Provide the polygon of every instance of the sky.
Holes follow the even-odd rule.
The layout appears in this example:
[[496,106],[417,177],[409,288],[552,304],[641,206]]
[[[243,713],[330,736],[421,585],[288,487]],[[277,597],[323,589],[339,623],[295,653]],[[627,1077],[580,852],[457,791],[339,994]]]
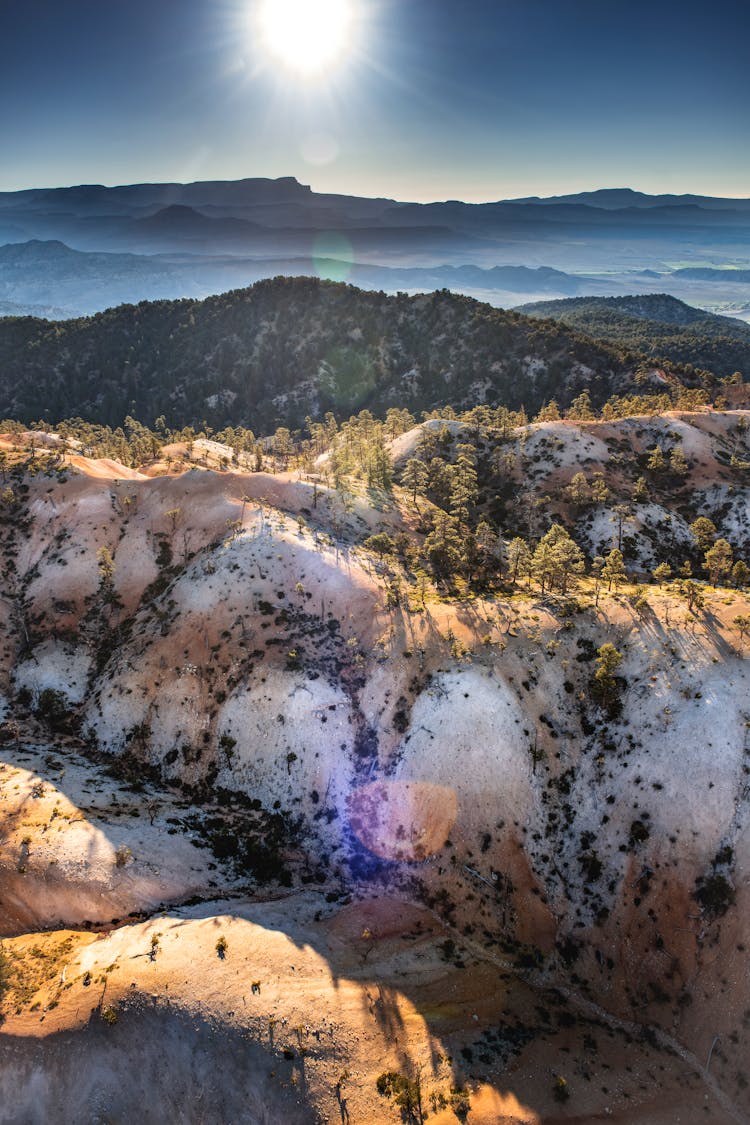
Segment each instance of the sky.
[[4,0],[0,4],[0,190],[88,183],[108,184],[293,175],[316,190],[421,201],[454,198],[477,201],[627,186],[645,191],[750,196],[750,67],[747,58],[750,12],[746,0],[627,0],[348,0],[353,31],[339,55],[311,75],[290,68],[270,50],[261,32],[258,0]]

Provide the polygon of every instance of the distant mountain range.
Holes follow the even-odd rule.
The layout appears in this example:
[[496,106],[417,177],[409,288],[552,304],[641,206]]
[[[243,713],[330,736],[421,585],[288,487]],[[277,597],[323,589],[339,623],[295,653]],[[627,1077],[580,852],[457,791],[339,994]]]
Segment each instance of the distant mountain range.
[[425,204],[315,192],[292,177],[270,179],[34,189],[0,195],[0,313],[9,306],[30,312],[41,306],[68,315],[88,314],[116,304],[150,299],[205,296],[276,274],[308,274],[341,279],[390,292],[446,287],[508,306],[535,298],[668,291],[690,302],[734,310],[750,318],[750,201],[674,195],[649,196],[627,189],[593,191],[547,199],[533,198],[474,204],[452,201]]
[[563,204],[580,204],[608,210],[617,210],[629,208],[651,209],[669,207],[696,207],[709,210],[723,210],[743,212],[750,212],[750,198],[713,197],[690,194],[677,195],[671,194],[650,195],[627,188],[603,189],[575,194],[543,198],[539,197],[527,197],[511,201],[523,204],[531,203],[545,206]]
[[[499,303],[514,304],[523,297],[600,292],[603,286],[595,278],[573,276],[548,267],[498,266],[487,268],[476,266],[393,267],[374,264],[357,264],[330,257],[250,258],[230,254],[198,255],[138,255],[125,253],[76,251],[58,240],[32,241],[0,247],[0,300],[8,305],[7,315],[42,315],[54,318],[87,315],[115,305],[143,300],[201,297],[251,284],[265,277],[315,275],[334,280],[345,278],[360,287],[395,292],[400,290],[425,291],[446,288],[463,293],[495,296]],[[65,306],[54,311],[55,302],[64,300]]]
[[750,381],[750,325],[743,321],[698,310],[666,294],[610,298],[584,297],[521,305],[518,311],[525,315],[552,319],[570,326],[598,340],[639,352],[655,359],[664,359],[709,370],[720,376],[730,376],[738,371]]

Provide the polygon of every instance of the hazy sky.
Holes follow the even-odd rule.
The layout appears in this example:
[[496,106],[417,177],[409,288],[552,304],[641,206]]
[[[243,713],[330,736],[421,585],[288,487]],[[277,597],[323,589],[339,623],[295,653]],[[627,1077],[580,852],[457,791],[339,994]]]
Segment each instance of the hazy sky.
[[304,78],[283,69],[258,44],[252,0],[0,0],[0,190],[90,182],[108,183],[293,175],[317,189],[418,200],[453,198],[480,200],[625,185],[644,190],[750,195],[750,7],[746,0],[419,0],[348,0],[359,14],[352,49],[324,75]]

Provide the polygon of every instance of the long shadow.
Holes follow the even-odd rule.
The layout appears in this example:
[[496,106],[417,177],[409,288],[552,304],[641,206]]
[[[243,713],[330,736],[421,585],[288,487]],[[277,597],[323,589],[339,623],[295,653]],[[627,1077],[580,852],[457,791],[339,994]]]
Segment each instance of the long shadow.
[[[601,1026],[586,1018],[555,991],[505,970],[460,942],[462,938],[424,908],[403,907],[396,897],[418,865],[381,863],[374,856],[372,870],[361,870],[349,889],[349,905],[332,904],[324,891],[307,893],[315,908],[300,893],[272,902],[216,900],[168,911],[158,924],[165,935],[202,919],[243,919],[287,939],[293,947],[315,957],[328,976],[335,995],[354,988],[360,999],[361,1019],[374,1022],[388,1054],[381,1067],[411,1076],[427,1065],[426,1077],[446,1090],[481,1083],[500,1093],[511,1088],[542,1111],[551,1106],[552,1082],[544,1095],[536,1087],[551,1070],[570,1072],[570,1058],[585,1057],[587,1042]],[[57,1106],[70,1105],[69,1120],[135,1120],[134,1106],[149,1103],[137,1116],[145,1121],[306,1123],[318,1120],[309,1099],[306,1047],[318,1054],[324,1048],[298,1031],[294,1052],[289,1051],[291,1028],[268,1022],[268,1036],[248,1038],[220,1019],[220,1051],[210,1050],[217,1027],[184,1011],[194,998],[174,992],[168,1013],[154,1012],[129,1003],[113,1028],[98,1016],[85,1031],[64,1031],[38,1041],[0,1033],[0,1106],[23,1107],[16,1116],[0,1116],[11,1125],[61,1120]],[[344,1123],[353,1115],[355,1100],[344,1082],[328,1091]],[[297,983],[294,966],[280,963],[276,982],[284,995],[294,995]],[[238,1001],[254,992],[254,966],[242,966],[237,979]],[[527,1049],[537,1061],[523,1064],[538,1068],[540,1051],[546,1061],[533,1082],[514,1069]],[[646,1039],[637,1047],[655,1074],[666,1056]],[[49,1078],[46,1092],[32,1104],[33,1076],[42,1065]],[[374,925],[357,901],[373,895],[382,898]],[[627,1046],[623,1040],[608,1065],[616,1070]],[[289,1086],[277,1091],[276,1078],[288,1072]],[[60,775],[49,779],[63,791]]]
[[167,1122],[215,1124],[233,1122],[255,1125],[315,1125],[320,1117],[294,1079],[299,1070],[298,1061],[285,1059],[283,1051],[266,1048],[234,1029],[223,1027],[220,1039],[213,1024],[174,1007],[150,1007],[140,1000],[120,1008],[117,1022],[110,1025],[94,1013],[88,1026],[76,1031],[65,1031],[46,1039],[0,1035],[0,1119],[4,1125],[47,1125],[58,1122],[139,1122],[145,1125],[163,1125]]

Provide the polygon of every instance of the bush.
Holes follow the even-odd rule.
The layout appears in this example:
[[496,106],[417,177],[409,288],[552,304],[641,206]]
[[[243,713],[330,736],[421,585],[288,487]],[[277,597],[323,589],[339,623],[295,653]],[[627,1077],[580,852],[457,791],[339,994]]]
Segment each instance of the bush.
[[69,701],[62,691],[51,688],[45,688],[39,695],[35,711],[38,717],[44,720],[52,729],[59,729],[64,727],[69,717]]
[[616,718],[620,713],[622,706],[620,695],[620,691],[623,680],[614,674],[623,660],[623,655],[610,643],[606,643],[597,650],[597,669],[590,683],[590,688],[593,699],[607,714],[611,718]]
[[126,866],[131,862],[133,858],[131,850],[127,845],[122,845],[115,850],[115,864],[117,868],[122,868]]
[[396,553],[396,545],[391,536],[384,532],[379,532],[368,537],[363,541],[363,546],[367,549],[373,552],[384,556],[388,555],[392,555]]
[[419,1074],[412,1078],[397,1072],[384,1072],[377,1079],[376,1086],[379,1094],[394,1101],[395,1105],[401,1109],[402,1117],[404,1121],[418,1125],[424,1120],[421,1095],[421,1082]]
[[567,1080],[562,1076],[557,1076],[555,1080],[553,1091],[553,1095],[556,1101],[562,1103],[566,1102],[570,1096]]
[[735,892],[728,880],[721,874],[714,873],[708,876],[699,878],[696,882],[696,887],[693,896],[707,915],[713,918],[723,916],[735,900]]

